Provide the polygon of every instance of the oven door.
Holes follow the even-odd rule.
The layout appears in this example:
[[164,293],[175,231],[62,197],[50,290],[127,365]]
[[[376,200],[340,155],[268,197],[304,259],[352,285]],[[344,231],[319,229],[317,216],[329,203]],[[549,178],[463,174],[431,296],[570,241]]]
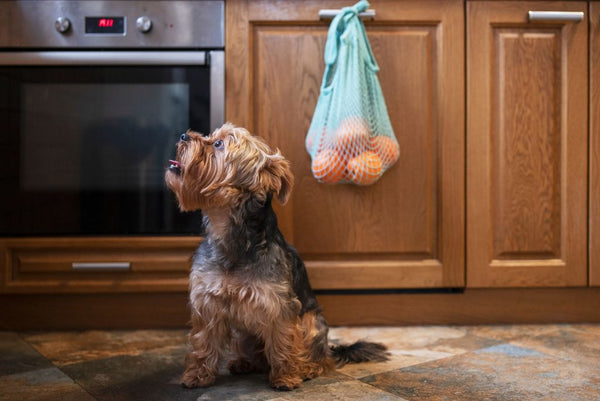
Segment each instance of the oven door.
[[202,132],[208,132],[222,124],[224,119],[224,55],[222,51],[209,52],[87,51],[55,52],[0,52],[0,156],[4,166],[0,171],[0,236],[42,235],[123,235],[198,234],[201,229],[200,213],[183,214],[178,211],[176,201],[164,183],[164,171],[173,155],[178,137],[189,128]]

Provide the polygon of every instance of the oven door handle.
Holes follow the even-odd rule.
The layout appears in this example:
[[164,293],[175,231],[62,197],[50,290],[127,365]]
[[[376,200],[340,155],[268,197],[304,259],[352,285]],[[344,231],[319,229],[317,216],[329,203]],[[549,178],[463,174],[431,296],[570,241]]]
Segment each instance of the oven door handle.
[[225,121],[225,56],[224,51],[219,50],[209,51],[210,77],[211,75],[210,88],[210,129],[212,131],[220,127]]
[[91,51],[48,51],[34,52],[23,51],[19,52],[0,52],[0,65],[43,66],[70,65],[159,65],[163,66],[178,65],[207,65],[209,61],[207,56],[207,52],[201,51]]

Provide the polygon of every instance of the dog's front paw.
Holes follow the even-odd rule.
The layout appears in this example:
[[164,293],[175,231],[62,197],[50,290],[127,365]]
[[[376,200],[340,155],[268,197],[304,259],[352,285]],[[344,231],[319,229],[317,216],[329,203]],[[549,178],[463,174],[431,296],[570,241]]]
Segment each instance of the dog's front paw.
[[283,376],[279,377],[270,379],[270,384],[274,389],[282,391],[289,391],[299,387],[303,381],[301,377],[291,376]]
[[217,378],[213,375],[208,374],[197,369],[189,369],[184,372],[181,378],[181,385],[187,388],[207,387],[212,385]]

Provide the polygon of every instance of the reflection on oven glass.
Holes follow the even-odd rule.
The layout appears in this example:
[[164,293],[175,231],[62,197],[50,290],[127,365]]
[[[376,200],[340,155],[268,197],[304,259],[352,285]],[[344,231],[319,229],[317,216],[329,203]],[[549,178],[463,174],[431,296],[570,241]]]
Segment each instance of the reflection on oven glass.
[[174,158],[175,146],[181,132],[191,128],[204,133],[210,128],[211,104],[211,74],[208,66],[34,66],[0,67],[0,124],[5,134],[0,135],[0,156],[7,166],[0,170],[0,184],[6,190],[0,198],[0,236],[41,235],[170,235],[197,234],[202,232],[201,213],[180,213],[175,198],[164,182],[164,174],[168,160]]
[[23,84],[22,101],[23,116],[20,153],[20,183],[23,190],[139,190],[163,188],[164,162],[172,155],[173,139],[171,133],[183,131],[189,127],[188,115],[180,111],[189,109],[189,89],[186,83],[152,84],[105,84],[101,85],[81,84],[36,84]]

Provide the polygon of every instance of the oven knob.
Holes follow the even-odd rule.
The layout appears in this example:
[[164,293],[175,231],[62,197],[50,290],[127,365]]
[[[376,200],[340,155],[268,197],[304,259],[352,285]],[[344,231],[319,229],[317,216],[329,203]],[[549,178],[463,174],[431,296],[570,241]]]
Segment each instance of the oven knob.
[[55,29],[60,33],[65,33],[70,30],[71,26],[71,22],[68,18],[64,17],[60,17],[56,19],[55,24]]
[[139,31],[143,33],[146,33],[150,31],[152,27],[152,20],[149,18],[145,16],[140,16],[136,21],[136,26]]

